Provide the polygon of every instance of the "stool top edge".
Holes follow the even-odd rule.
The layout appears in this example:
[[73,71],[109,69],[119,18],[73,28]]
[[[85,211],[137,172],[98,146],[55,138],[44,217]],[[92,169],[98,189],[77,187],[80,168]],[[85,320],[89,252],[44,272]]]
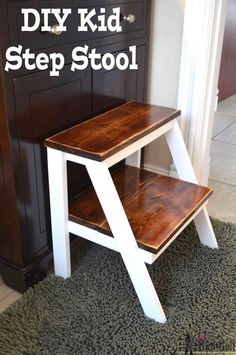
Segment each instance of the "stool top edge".
[[132,101],[127,103],[84,122],[50,137],[45,140],[45,146],[54,149],[67,153],[87,158],[98,161],[103,161],[123,149],[180,116],[181,111],[171,108],[142,103]]

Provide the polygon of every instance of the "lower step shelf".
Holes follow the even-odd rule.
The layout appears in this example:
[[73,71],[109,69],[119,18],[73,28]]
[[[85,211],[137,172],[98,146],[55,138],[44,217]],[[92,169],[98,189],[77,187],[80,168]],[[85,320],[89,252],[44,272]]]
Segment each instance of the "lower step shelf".
[[[209,198],[213,191],[211,189],[186,182],[170,177],[160,175],[126,165],[115,171],[112,175],[113,179],[139,247],[156,254],[163,248],[166,244]],[[80,194],[69,203],[69,220],[98,231],[109,236],[113,236],[94,189],[90,188]]]

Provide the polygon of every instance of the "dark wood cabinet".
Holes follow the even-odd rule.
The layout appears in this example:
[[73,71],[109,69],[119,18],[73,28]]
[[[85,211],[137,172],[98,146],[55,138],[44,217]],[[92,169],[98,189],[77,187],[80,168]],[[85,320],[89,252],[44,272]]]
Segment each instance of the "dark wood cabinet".
[[20,139],[29,142],[39,142],[49,134],[57,131],[66,126],[82,120],[87,116],[91,115],[92,110],[91,103],[91,94],[92,90],[91,83],[91,69],[73,72],[70,69],[70,64],[67,64],[60,73],[59,77],[49,77],[49,71],[43,71],[13,79],[14,87],[14,92],[16,100],[16,114],[18,123]]
[[[45,138],[68,127],[91,118],[97,114],[131,100],[145,101],[146,91],[146,77],[148,49],[148,27],[150,20],[150,0],[120,2],[116,0],[105,0],[101,2],[93,0],[58,0],[57,2],[45,0],[38,2],[27,0],[11,1],[3,0],[0,4],[0,39],[1,61],[0,86],[0,272],[6,284],[18,290],[23,291],[45,277],[49,260],[51,256],[51,238],[46,149],[43,144]],[[68,23],[68,31],[60,36],[54,36],[50,34],[42,34],[39,30],[32,33],[21,33],[20,28],[22,23],[21,8],[46,8],[55,6],[76,9],[80,7],[96,8],[105,7],[109,16],[113,7],[120,7],[122,15],[135,14],[136,20],[133,24],[123,23],[123,33],[95,32],[78,33],[77,28],[78,22],[74,19],[78,11],[74,11]],[[137,60],[139,67],[138,71],[130,70],[121,71],[116,68],[109,71],[102,70],[94,71],[90,68],[83,71],[71,72],[71,51],[76,46],[86,44],[102,53],[110,52],[116,56],[122,52],[129,53],[129,46],[137,46]],[[62,52],[66,59],[66,64],[59,77],[50,77],[48,70],[28,72],[23,68],[16,72],[4,72],[6,49],[10,46],[19,44],[38,52]],[[68,165],[69,197],[74,197],[90,184],[86,170],[72,163]]]
[[[144,91],[145,73],[146,45],[142,45],[137,47],[137,61],[142,70],[129,70],[129,69],[122,71],[117,68],[107,71],[103,69],[93,73],[93,112],[95,113],[121,104],[125,101],[130,101],[134,100],[143,102],[145,93]],[[107,46],[101,51],[112,53],[115,57],[122,52],[127,54],[131,60],[129,51],[124,45],[121,44],[117,45]],[[111,88],[111,83],[113,84]]]
[[[9,22],[9,27],[11,40],[14,45],[21,44],[25,46],[36,50],[46,48],[76,43],[93,39],[97,39],[97,48],[100,44],[100,39],[108,38],[109,43],[118,43],[122,41],[135,39],[146,36],[147,32],[147,25],[149,21],[148,13],[149,7],[149,1],[145,0],[128,0],[124,1],[114,0],[80,0],[56,0],[42,0],[38,1],[32,0],[17,1],[9,2],[8,6]],[[41,8],[72,8],[72,13],[66,22],[70,31],[65,32],[59,36],[53,36],[49,33],[42,33],[40,30],[32,32],[21,32],[21,27],[23,24],[23,19],[21,15],[21,7],[28,8],[36,8],[39,12]],[[136,18],[135,23],[122,22],[122,32],[97,31],[93,33],[90,29],[86,32],[78,32],[77,28],[80,23],[78,20],[77,8],[95,9],[98,15],[100,7],[105,8],[106,18],[112,14],[112,9],[120,7],[121,18],[130,14],[134,14]],[[49,25],[54,25],[56,20],[52,17],[49,21]],[[96,24],[96,18],[91,19]],[[44,22],[42,17],[41,22]]]

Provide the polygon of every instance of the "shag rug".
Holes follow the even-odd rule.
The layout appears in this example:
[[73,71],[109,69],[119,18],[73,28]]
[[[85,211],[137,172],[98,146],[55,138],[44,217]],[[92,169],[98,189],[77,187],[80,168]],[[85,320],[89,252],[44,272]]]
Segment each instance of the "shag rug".
[[153,265],[148,267],[168,320],[163,326],[145,317],[119,254],[94,244],[85,245],[78,253],[74,262],[74,271],[72,277],[66,281],[51,274],[42,282],[25,293],[23,297],[0,316],[0,355],[35,354],[39,355],[94,354],[100,355],[109,354],[119,355],[138,354],[169,355],[183,344],[186,334],[196,338],[206,331],[211,342],[226,343],[236,338],[236,226],[213,220],[213,225],[220,246],[219,250],[211,250],[200,244],[193,225],[189,226],[172,244]]

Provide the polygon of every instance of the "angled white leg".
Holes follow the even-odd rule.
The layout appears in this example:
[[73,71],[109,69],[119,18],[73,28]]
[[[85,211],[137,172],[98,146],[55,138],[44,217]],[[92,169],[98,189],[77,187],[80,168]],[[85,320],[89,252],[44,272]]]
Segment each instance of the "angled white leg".
[[195,217],[194,222],[200,239],[202,244],[207,246],[211,248],[218,248],[218,244],[215,235],[209,216],[206,207]]
[[139,256],[138,246],[127,218],[107,166],[102,163],[93,162],[93,164],[89,164],[86,166],[90,177],[99,199],[114,237],[115,238],[120,252],[131,279],[136,292],[138,296],[145,314],[149,317],[159,322],[164,323],[166,319],[164,312],[145,264]]
[[[171,152],[178,174],[179,178],[186,181],[197,184],[197,179],[190,159],[184,141],[183,137],[176,119],[174,127],[170,131],[165,134],[169,148]],[[200,239],[203,244],[208,246],[211,248],[218,248],[217,241],[206,209],[205,207],[197,216],[194,220],[195,225]]]
[[67,180],[67,170],[65,156],[63,152],[47,148],[48,154],[48,170],[49,178],[50,196],[51,216],[53,247],[54,260],[55,274],[62,277],[67,278],[71,276],[70,250],[70,246],[68,226],[68,203]]

